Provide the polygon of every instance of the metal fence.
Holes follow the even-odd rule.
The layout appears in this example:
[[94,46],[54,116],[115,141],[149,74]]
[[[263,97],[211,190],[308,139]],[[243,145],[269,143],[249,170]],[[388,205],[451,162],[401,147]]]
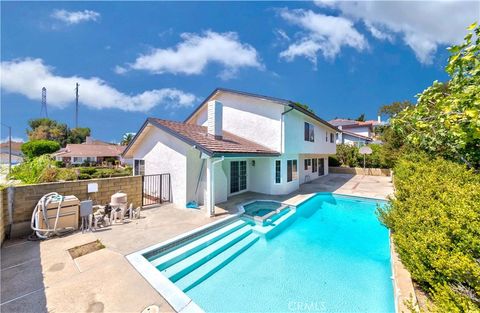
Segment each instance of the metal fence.
[[142,177],[142,206],[161,204],[165,202],[171,202],[171,178],[169,173],[162,174],[144,175]]

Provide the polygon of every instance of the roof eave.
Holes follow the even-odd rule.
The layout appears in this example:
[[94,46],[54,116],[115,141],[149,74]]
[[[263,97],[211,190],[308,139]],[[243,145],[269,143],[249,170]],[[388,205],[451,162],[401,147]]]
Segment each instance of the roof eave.
[[341,130],[337,127],[329,123],[325,120],[317,116],[316,114],[305,109],[292,101],[290,101],[289,106],[294,109],[301,112],[310,117],[321,123],[337,132],[341,132]]

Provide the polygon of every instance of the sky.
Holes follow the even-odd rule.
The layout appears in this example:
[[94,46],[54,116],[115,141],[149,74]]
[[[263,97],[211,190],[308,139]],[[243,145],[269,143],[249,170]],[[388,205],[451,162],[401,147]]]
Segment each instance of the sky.
[[[407,2],[393,1],[371,2],[337,2],[329,1],[307,2],[7,2],[1,1],[1,123],[12,127],[12,137],[27,140],[28,119],[41,117],[41,89],[46,86],[48,117],[75,127],[75,83],[79,83],[79,126],[91,128],[93,138],[119,142],[124,133],[137,131],[148,116],[183,121],[217,86],[297,101],[309,105],[322,119],[355,118],[364,112],[369,119],[376,119],[378,108],[393,101],[412,100],[435,80],[448,80],[444,70],[448,56],[447,46],[462,42],[469,24],[480,20],[480,2],[445,1],[431,2]],[[6,139],[8,129],[2,125],[0,139]]]

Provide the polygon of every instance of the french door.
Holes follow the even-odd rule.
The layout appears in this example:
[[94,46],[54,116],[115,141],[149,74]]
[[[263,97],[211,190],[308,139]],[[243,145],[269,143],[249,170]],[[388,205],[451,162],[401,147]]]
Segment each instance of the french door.
[[325,175],[324,158],[320,158],[319,160],[318,158],[318,176],[322,176]]
[[232,161],[230,164],[230,193],[235,193],[244,190],[246,190],[247,186],[247,174],[246,161]]

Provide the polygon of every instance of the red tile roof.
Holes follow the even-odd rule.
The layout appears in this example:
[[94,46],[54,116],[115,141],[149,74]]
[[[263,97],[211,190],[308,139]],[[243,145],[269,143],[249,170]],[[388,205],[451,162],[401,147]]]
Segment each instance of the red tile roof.
[[120,155],[124,151],[126,146],[112,145],[86,144],[67,144],[67,146],[54,153],[53,156],[68,157],[78,156],[91,157],[116,157]]
[[[21,144],[22,146],[23,142],[12,141],[11,144],[11,149],[14,150],[21,151]],[[2,148],[2,150],[9,149],[9,141],[5,141],[5,142],[0,143],[0,148]]]
[[273,155],[277,155],[281,154],[262,145],[243,138],[226,131],[223,131],[223,137],[218,139],[207,133],[207,127],[193,124],[189,124],[154,118],[150,118],[147,120],[154,125],[191,144],[197,145],[201,149],[211,154],[250,154]]

